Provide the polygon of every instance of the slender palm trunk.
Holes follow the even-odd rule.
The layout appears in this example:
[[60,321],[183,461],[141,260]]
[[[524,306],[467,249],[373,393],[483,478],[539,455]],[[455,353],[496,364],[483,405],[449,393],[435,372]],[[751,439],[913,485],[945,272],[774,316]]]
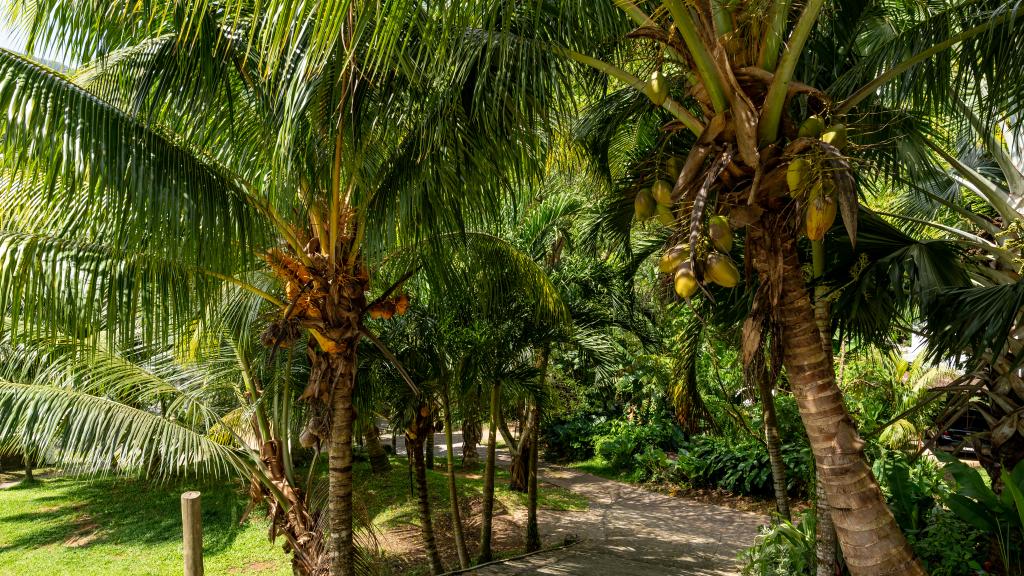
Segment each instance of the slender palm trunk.
[[496,447],[500,405],[500,383],[495,383],[491,391],[487,450],[484,477],[480,546],[479,563],[491,562],[493,553],[491,548],[496,462]]
[[854,576],[920,575],[924,573],[886,504],[863,453],[863,444],[843,403],[842,394],[836,383],[830,356],[824,349],[800,266],[792,234],[769,233],[752,226],[750,236],[755,244],[755,264],[763,281],[781,283],[776,313],[780,326],[784,360],[826,494],[832,509],[831,515],[849,568]]
[[[539,441],[539,432],[541,417],[541,400],[539,395],[535,395],[532,415],[534,421],[531,433],[531,450],[529,462],[528,485],[528,512],[526,536],[526,550],[530,552],[539,550],[541,546],[537,517],[538,497],[538,487],[537,482],[540,446]],[[540,386],[544,387],[550,354],[550,347],[546,345],[541,349],[537,363],[540,374]]]
[[464,529],[461,518],[459,498],[455,475],[455,457],[453,449],[453,441],[451,407],[448,384],[446,380],[443,391],[444,417],[446,448],[447,472],[451,513],[455,542],[460,564],[460,568],[465,569],[469,567],[469,557],[465,541]]
[[429,499],[424,451],[425,442],[420,438],[413,440],[407,437],[406,444],[414,460],[414,472],[418,496],[418,510],[424,547],[431,567],[431,573],[435,575],[443,573],[444,569],[439,554],[432,526],[432,516]]
[[[541,544],[537,518],[538,496],[538,487],[537,482],[539,445],[537,441],[540,426],[534,426],[531,433],[533,437],[532,448],[529,459],[528,484],[528,512],[526,532],[526,551],[531,552],[541,549]],[[538,422],[541,408],[538,401],[534,408]]]
[[777,514],[788,521],[791,517],[788,499],[785,464],[782,459],[781,448],[781,440],[778,428],[775,402],[773,391],[763,353],[759,352],[755,357],[753,363],[746,371],[746,376],[756,381],[756,386],[761,398],[765,439],[770,461]]
[[27,454],[23,458],[24,465],[25,477],[23,480],[25,483],[34,481],[34,477],[33,470],[34,464],[31,457]]
[[373,474],[382,474],[388,472],[391,468],[390,460],[383,446],[380,441],[380,433],[375,423],[371,422],[366,427],[364,432],[366,449]]

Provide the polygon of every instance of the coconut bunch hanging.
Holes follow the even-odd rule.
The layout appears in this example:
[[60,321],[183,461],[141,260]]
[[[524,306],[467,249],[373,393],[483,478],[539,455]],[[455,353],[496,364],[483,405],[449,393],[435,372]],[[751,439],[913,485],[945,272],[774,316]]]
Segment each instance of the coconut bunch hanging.
[[[856,203],[855,195],[851,200],[853,185],[848,166],[841,155],[847,144],[847,130],[844,124],[827,125],[820,116],[810,116],[801,125],[798,133],[800,138],[819,139],[824,146],[811,147],[806,153],[795,156],[790,162],[785,175],[790,196],[799,202],[803,219],[803,229],[809,240],[816,241],[822,240],[835,221],[840,203],[844,204],[844,212],[850,210],[850,202]],[[845,212],[843,221],[849,221]]]
[[372,305],[367,311],[367,313],[371,319],[390,319],[396,315],[404,315],[408,310],[410,303],[410,298],[408,294],[403,292],[399,295],[382,300]]

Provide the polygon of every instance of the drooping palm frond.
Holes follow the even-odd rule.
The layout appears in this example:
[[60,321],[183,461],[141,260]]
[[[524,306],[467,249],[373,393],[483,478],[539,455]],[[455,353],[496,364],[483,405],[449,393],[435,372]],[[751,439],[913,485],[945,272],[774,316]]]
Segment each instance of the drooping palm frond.
[[261,231],[260,218],[241,182],[155,126],[148,126],[79,87],[61,75],[5,50],[0,53],[0,105],[11,112],[3,122],[5,137],[0,157],[10,185],[22,188],[23,200],[8,209],[16,213],[20,206],[32,205],[36,208],[69,202],[77,195],[85,195],[84,212],[60,215],[65,226],[104,221],[119,224],[121,242],[138,243],[157,235],[176,238],[176,242],[160,246],[165,252],[194,259],[197,264],[210,266],[233,262],[239,247],[258,241]]
[[997,357],[1002,354],[1012,333],[1011,328],[1019,322],[1020,312],[1024,306],[1024,283],[1017,282],[1008,284],[955,288],[939,292],[932,297],[925,311],[925,334],[928,340],[930,357],[936,359],[951,357],[964,362],[968,368],[972,368],[992,357]]
[[25,384],[0,381],[0,405],[3,416],[0,426],[0,436],[7,445],[26,446],[45,454],[59,466],[73,472],[89,472],[96,469],[107,469],[114,458],[127,467],[145,467],[151,463],[157,463],[157,469],[149,473],[160,475],[190,473],[224,477],[245,469],[244,458],[233,449],[209,439],[205,435],[159,415],[109,399],[57,386]]

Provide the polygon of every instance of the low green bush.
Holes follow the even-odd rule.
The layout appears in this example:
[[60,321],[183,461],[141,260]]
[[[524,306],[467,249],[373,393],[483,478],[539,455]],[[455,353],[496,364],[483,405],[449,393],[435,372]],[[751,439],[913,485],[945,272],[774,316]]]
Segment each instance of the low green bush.
[[[772,495],[773,485],[770,462],[767,450],[763,444],[753,440],[734,442],[715,437],[699,437],[690,441],[679,454],[678,465],[682,477],[691,485],[697,487],[717,487],[734,493],[748,495]],[[793,494],[805,495],[814,477],[809,448],[802,444],[783,444],[782,454],[786,469],[788,491]]]
[[677,433],[674,424],[667,422],[655,422],[644,424],[638,424],[620,420],[609,422],[608,430],[594,439],[595,452],[609,463],[614,468],[622,470],[632,469],[634,462],[634,457],[651,447],[656,448],[670,448],[676,443]]
[[744,576],[810,576],[814,575],[815,557],[815,518],[813,508],[803,512],[796,524],[783,520],[774,525],[764,527],[752,547],[745,550],[740,554],[740,560],[744,564],[743,571]]

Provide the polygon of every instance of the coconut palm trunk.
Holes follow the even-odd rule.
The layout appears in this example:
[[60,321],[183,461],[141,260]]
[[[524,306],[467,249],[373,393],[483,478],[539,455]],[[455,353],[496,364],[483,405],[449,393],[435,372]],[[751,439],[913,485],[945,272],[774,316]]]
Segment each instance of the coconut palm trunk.
[[407,436],[406,441],[413,459],[413,466],[418,498],[418,512],[424,547],[431,569],[431,573],[435,575],[443,573],[444,569],[439,555],[432,524],[432,518],[426,474],[426,467],[423,436],[419,435],[415,440]]
[[[816,478],[815,482],[816,550],[816,576],[835,576],[837,569],[837,535],[824,485],[824,480],[816,464],[815,469]],[[825,286],[816,285],[814,289],[814,317],[822,342],[822,346],[830,364],[834,366],[832,348],[829,306]],[[812,271],[815,278],[819,278],[824,274],[825,260],[824,240],[811,241],[812,247]]]
[[461,518],[459,498],[455,475],[455,458],[453,446],[451,407],[448,384],[446,380],[443,391],[445,437],[446,443],[447,476],[450,500],[451,513],[455,543],[461,569],[469,568],[469,557],[465,541],[464,529]]
[[314,353],[311,376],[318,375],[326,380],[326,384],[331,391],[330,416],[330,436],[328,447],[329,511],[330,515],[328,547],[328,556],[330,560],[330,572],[332,576],[354,576],[352,516],[352,497],[353,429],[354,419],[353,394],[357,364],[355,346],[357,339],[353,338],[351,348],[345,353],[332,354],[320,351]]
[[762,280],[777,287],[779,296],[774,312],[779,323],[784,362],[810,443],[817,468],[831,508],[831,514],[848,567],[854,575],[925,575],[887,505],[863,453],[863,444],[843,403],[842,394],[837,385],[830,355],[824,349],[796,251],[794,234],[765,230],[760,222],[748,228],[757,270]]
[[496,464],[496,447],[500,405],[500,383],[495,383],[491,390],[487,450],[484,477],[480,546],[479,563],[491,562],[493,553],[491,548]]
[[371,422],[366,426],[364,434],[366,447],[371,469],[374,474],[382,474],[388,472],[391,468],[390,460],[383,446],[380,441],[380,432],[375,423]]

